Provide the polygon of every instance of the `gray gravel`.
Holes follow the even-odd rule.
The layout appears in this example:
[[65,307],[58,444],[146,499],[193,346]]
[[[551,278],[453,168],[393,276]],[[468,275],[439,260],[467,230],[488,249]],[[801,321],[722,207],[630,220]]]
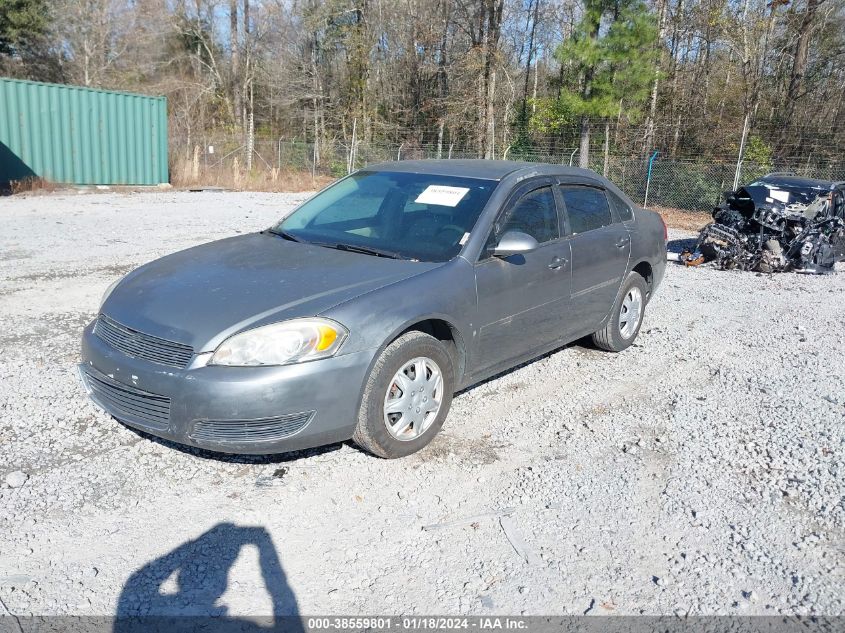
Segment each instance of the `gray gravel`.
[[[665,614],[843,614],[845,590],[845,387],[845,274],[817,277],[784,274],[772,276],[670,266],[635,347],[617,356],[573,345],[458,395],[441,436],[423,453],[395,462],[372,458],[347,445],[285,458],[227,458],[186,450],[136,434],[88,404],[74,374],[81,328],[95,315],[101,293],[110,282],[143,262],[187,246],[265,227],[304,196],[300,194],[155,193],[58,195],[0,199],[0,601],[12,614],[215,613],[356,613]],[[276,549],[281,568],[268,574],[266,552]]]

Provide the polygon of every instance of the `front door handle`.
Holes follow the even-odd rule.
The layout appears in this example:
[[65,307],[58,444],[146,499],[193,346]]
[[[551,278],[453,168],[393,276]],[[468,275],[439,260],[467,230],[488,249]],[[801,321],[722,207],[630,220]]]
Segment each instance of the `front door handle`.
[[555,256],[551,261],[548,266],[549,269],[555,270],[559,269],[564,266],[568,263],[568,259]]
[[617,241],[615,245],[619,248],[623,248],[624,247],[630,243],[630,237],[628,236],[623,236],[625,237],[620,237]]

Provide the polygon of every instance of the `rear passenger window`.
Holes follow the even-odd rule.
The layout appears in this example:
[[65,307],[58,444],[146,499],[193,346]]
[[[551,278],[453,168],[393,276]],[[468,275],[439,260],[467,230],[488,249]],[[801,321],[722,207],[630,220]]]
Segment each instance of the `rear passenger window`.
[[633,220],[633,212],[630,206],[623,200],[612,192],[608,190],[606,193],[611,203],[615,209],[622,222],[628,222]]
[[576,188],[562,188],[561,192],[564,199],[572,233],[577,234],[600,228],[612,224],[612,217],[605,194],[601,190],[585,187]]

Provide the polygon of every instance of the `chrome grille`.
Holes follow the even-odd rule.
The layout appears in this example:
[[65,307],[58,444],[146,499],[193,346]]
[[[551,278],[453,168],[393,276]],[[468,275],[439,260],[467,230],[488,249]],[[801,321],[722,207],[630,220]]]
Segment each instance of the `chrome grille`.
[[247,420],[199,420],[195,424],[189,436],[195,440],[209,442],[258,442],[282,439],[294,434],[306,426],[315,413],[311,411],[270,418]]
[[190,346],[155,337],[129,328],[101,314],[97,319],[93,333],[114,348],[129,356],[149,361],[154,363],[181,368],[185,368],[193,356],[193,350]]
[[128,422],[135,422],[156,430],[165,430],[169,427],[170,407],[170,398],[144,391],[110,380],[96,376],[88,371],[84,371],[84,378],[93,398],[113,415],[119,419],[125,418]]

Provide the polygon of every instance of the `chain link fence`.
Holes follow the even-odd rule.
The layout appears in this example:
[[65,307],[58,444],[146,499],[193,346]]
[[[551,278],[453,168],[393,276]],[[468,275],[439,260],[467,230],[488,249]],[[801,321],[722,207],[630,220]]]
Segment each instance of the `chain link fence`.
[[[352,143],[334,142],[317,144],[292,140],[256,140],[251,157],[243,144],[227,139],[188,141],[183,139],[171,142],[171,171],[175,184],[280,190],[291,185],[299,189],[318,188],[330,181],[373,163],[396,160],[478,158],[476,151],[447,145],[422,145],[357,142]],[[689,211],[708,211],[719,202],[722,193],[732,189],[737,172],[736,161],[663,160],[658,156],[653,163],[649,180],[648,157],[611,155],[605,157],[601,150],[592,149],[590,168],[612,180],[638,204]],[[739,167],[738,180],[740,184],[750,182],[772,171],[784,171],[803,176],[828,180],[845,180],[845,165],[761,165],[745,161]],[[578,165],[578,148],[564,147],[559,149],[506,151],[495,158],[570,165]]]

